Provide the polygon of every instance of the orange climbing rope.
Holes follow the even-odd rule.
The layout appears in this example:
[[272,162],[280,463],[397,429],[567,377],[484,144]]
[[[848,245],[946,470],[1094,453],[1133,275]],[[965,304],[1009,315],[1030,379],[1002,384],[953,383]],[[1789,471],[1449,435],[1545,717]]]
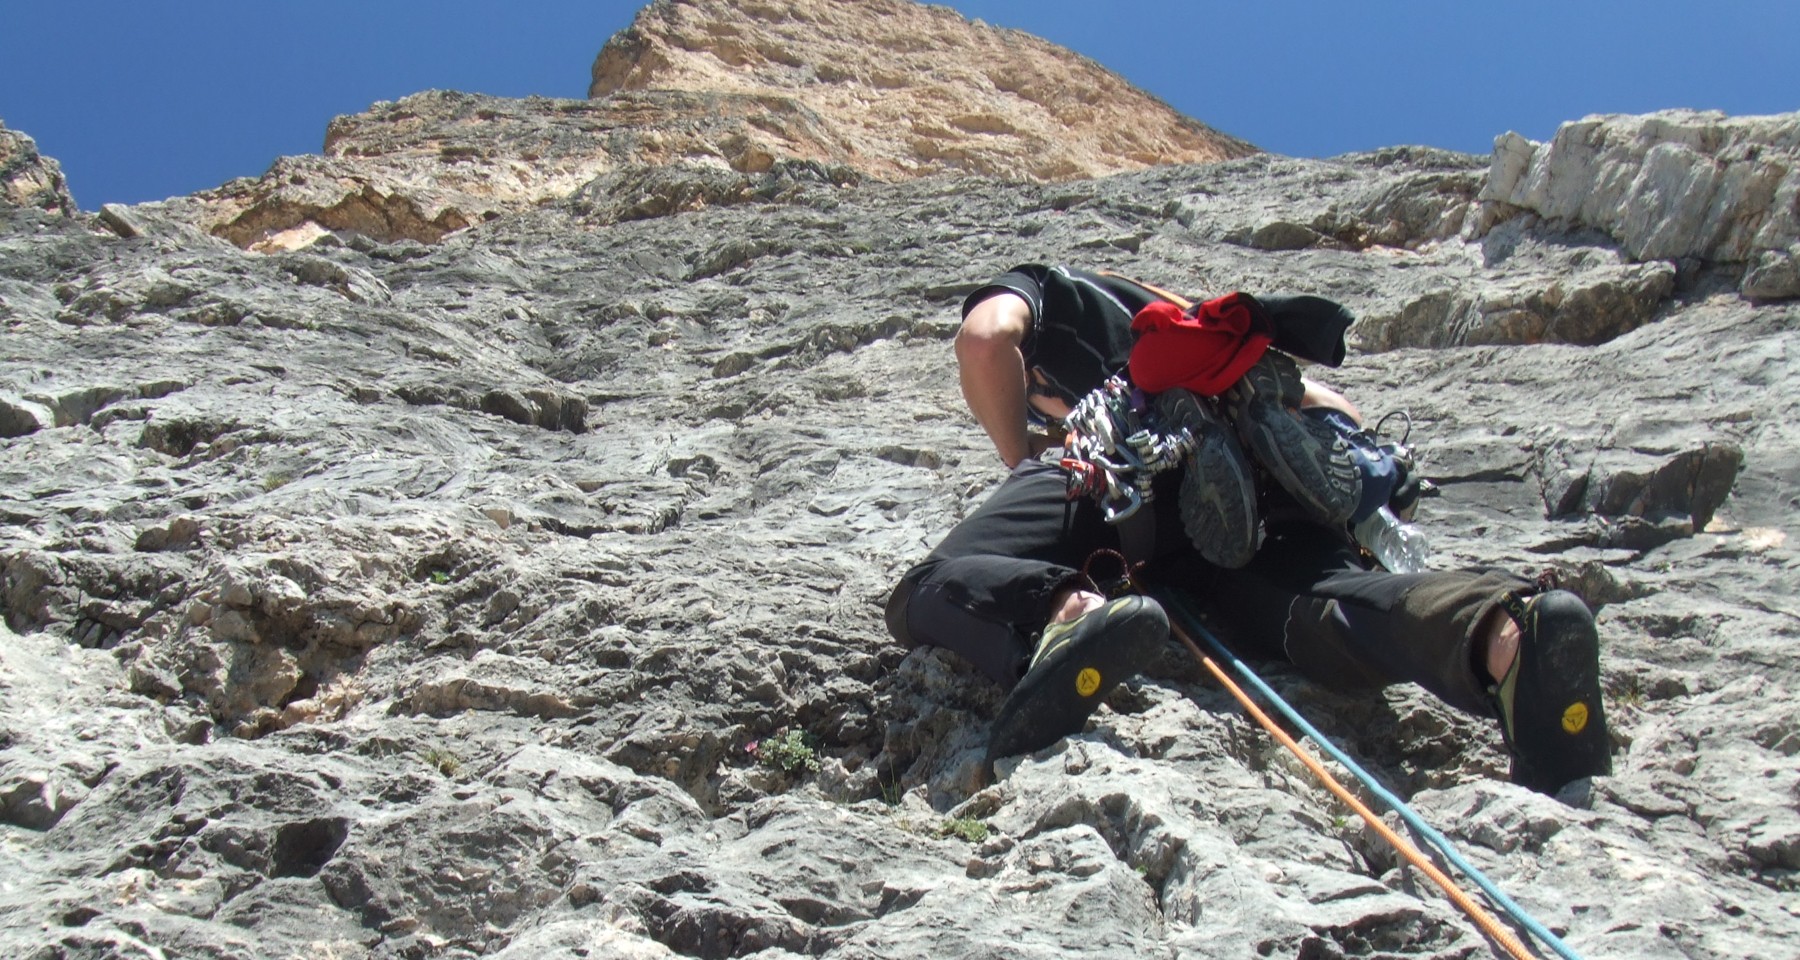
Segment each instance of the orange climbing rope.
[[1534,956],[1517,936],[1503,926],[1407,840],[1394,831],[1360,800],[1346,789],[1319,761],[1300,748],[1299,744],[1273,721],[1224,670],[1212,657],[1206,654],[1178,624],[1171,623],[1171,631],[1201,663],[1268,732],[1291,751],[1337,798],[1349,806],[1404,858],[1424,873],[1490,938],[1501,945],[1515,960],[1535,960]]

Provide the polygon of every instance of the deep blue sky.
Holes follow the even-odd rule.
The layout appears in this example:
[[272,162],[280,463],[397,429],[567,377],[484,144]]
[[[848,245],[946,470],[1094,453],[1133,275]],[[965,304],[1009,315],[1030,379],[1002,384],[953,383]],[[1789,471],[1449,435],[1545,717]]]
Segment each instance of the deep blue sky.
[[[1425,144],[1485,154],[1507,129],[1545,140],[1560,122],[1593,113],[1696,107],[1749,115],[1800,110],[1800,1],[1728,0],[1706,5],[1671,0],[1436,2],[1315,0],[962,0],[946,4],[973,18],[1038,34],[1103,63],[1196,119],[1278,153],[1316,157],[1397,144]],[[60,160],[80,206],[158,199],[261,173],[278,155],[317,152],[331,117],[433,87],[508,96],[584,97],[590,65],[603,43],[645,4],[631,0],[516,0],[512,2],[352,0],[181,0],[57,0],[10,5],[0,20],[0,122],[35,136],[42,151]]]

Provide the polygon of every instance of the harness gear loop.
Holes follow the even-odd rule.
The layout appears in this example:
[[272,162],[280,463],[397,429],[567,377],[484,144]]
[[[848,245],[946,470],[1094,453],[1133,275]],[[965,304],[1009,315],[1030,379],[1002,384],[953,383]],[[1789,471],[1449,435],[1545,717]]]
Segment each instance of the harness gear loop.
[[1408,410],[1403,409],[1390,411],[1380,418],[1371,432],[1379,441],[1387,421],[1397,416],[1404,420],[1405,426],[1400,438],[1394,444],[1404,450],[1413,426],[1413,421]]
[[[1122,552],[1103,548],[1093,551],[1083,564],[1082,573],[1097,590],[1111,600],[1135,590],[1135,570],[1143,564],[1132,564]],[[1116,576],[1102,579],[1095,571],[1097,561],[1114,563],[1118,568]]]

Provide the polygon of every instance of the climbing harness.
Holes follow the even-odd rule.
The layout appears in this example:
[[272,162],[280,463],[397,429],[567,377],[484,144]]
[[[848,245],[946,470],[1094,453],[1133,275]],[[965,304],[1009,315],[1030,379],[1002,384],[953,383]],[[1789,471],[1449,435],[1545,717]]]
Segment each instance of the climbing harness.
[[1564,960],[1581,960],[1580,956],[1503,892],[1456,851],[1447,838],[1424,822],[1405,802],[1388,790],[1324,736],[1215,637],[1177,597],[1165,590],[1154,595],[1171,614],[1171,632],[1268,732],[1290,750],[1338,799],[1350,807],[1401,855],[1434,882],[1487,935],[1518,960],[1529,960],[1532,956],[1525,944],[1511,931],[1502,926],[1451,879],[1346,788],[1271,719],[1218,664],[1197,645],[1183,626],[1191,627],[1212,650],[1303,732],[1351,773],[1370,791],[1486,894],[1501,909]]
[[1195,440],[1185,428],[1174,434],[1164,432],[1149,414],[1146,397],[1116,375],[1080,400],[1064,420],[1067,432],[1061,466],[1069,471],[1067,496],[1071,501],[1087,495],[1099,501],[1105,522],[1117,525],[1130,518],[1155,497],[1151,486],[1156,475],[1178,466],[1194,449]]

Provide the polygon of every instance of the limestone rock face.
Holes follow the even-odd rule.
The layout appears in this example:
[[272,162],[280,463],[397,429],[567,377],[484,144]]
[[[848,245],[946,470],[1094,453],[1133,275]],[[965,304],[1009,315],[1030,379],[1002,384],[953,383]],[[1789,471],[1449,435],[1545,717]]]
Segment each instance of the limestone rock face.
[[[1173,643],[1070,738],[981,776],[986,734],[1004,692],[950,653],[902,648],[886,635],[882,608],[894,581],[1003,480],[1004,470],[960,398],[952,346],[961,298],[995,273],[1029,260],[1111,268],[1196,297],[1240,290],[1322,293],[1360,315],[1346,364],[1307,372],[1348,393],[1372,418],[1405,409],[1422,470],[1441,491],[1420,509],[1435,566],[1553,572],[1596,607],[1616,771],[1557,801],[1510,785],[1498,728],[1413,688],[1329,691],[1276,662],[1255,664],[1269,683],[1583,957],[1786,957],[1800,938],[1800,722],[1797,717],[1800,564],[1800,303],[1747,295],[1734,262],[1631,249],[1589,224],[1482,208],[1493,159],[1402,147],[1320,161],[1261,155],[1052,182],[972,175],[888,180],[805,153],[748,163],[737,135],[765,94],[641,89],[554,103],[425,93],[334,124],[330,153],[204,196],[70,216],[36,205],[0,207],[0,957],[764,958],[1493,956],[1493,945],[1266,735]],[[794,107],[782,136],[810,144],[816,113]],[[294,200],[291,215],[256,206],[262,188]]]
[[[1477,241],[1459,237],[1480,186],[1481,158],[1394,149],[1328,161],[1257,157],[1047,184],[979,178],[857,182],[800,162],[754,174],[680,163],[591,180],[574,197],[477,222],[434,245],[326,232],[304,251],[249,253],[145,205],[114,213],[136,236],[29,209],[0,217],[0,847],[0,955],[397,957],[948,956],[1347,955],[1379,951],[1442,959],[1487,955],[1485,940],[1277,749],[1177,647],[1114,695],[1083,732],[980,782],[976,773],[1001,691],[950,654],[896,646],[881,622],[886,592],[1004,473],[960,401],[951,347],[961,295],[1014,262],[1045,259],[1110,267],[1196,295],[1239,289],[1318,292],[1340,298],[1386,339],[1320,376],[1376,414],[1406,408],[1425,471],[1443,491],[1421,513],[1438,565],[1556,571],[1597,605],[1617,768],[1574,807],[1511,786],[1494,723],[1450,710],[1417,688],[1333,694],[1277,664],[1258,664],[1271,683],[1585,957],[1782,956],[1800,933],[1790,902],[1800,843],[1795,594],[1797,307],[1631,279],[1636,265],[1608,242],[1519,218]],[[1472,314],[1442,304],[1508,304],[1505,323],[1448,330]],[[1604,330],[1549,343],[1574,316],[1619,317]],[[1615,285],[1626,308],[1578,310]]]
[[[168,213],[237,245],[262,251],[298,249],[330,231],[430,243],[481,221],[570,195],[595,178],[654,179],[664,167],[705,168],[714,178],[765,179],[795,165],[822,171],[826,180],[899,179],[954,172],[1043,180],[1095,176],[1166,163],[1204,162],[1246,155],[1255,149],[1177,113],[1093,62],[1034,37],[970,22],[952,11],[902,0],[785,0],[750,4],[663,2],[646,7],[632,27],[608,43],[595,63],[589,101],[511,100],[440,91],[419,94],[332,121],[321,156],[282,157],[267,173],[159,206]],[[757,190],[751,186],[688,193],[660,212],[696,208]],[[602,216],[639,217],[645,211],[630,203],[593,210]]]
[[966,20],[948,8],[897,0],[756,0],[661,0],[642,11],[632,26],[608,42],[592,67],[591,99],[636,90],[718,91],[784,99],[818,119],[828,137],[803,158],[848,163],[883,180],[950,171],[1042,181],[1097,176],[1165,163],[1208,162],[1246,155],[1254,149],[1178,113],[1097,64],[1030,35]]
[[[652,169],[679,160],[708,160],[720,170],[769,171],[777,158],[817,152],[808,146],[819,137],[816,121],[783,100],[740,95],[673,92],[628,93],[600,100],[505,99],[434,90],[376,106],[364,114],[336,118],[327,132],[324,155],[281,158],[265,176],[241,179],[169,206],[237,245],[265,251],[303,247],[328,232],[349,232],[384,240],[409,239],[433,244],[449,233],[511,211],[570,196],[595,177],[628,169]],[[768,134],[754,148],[741,134],[752,121]]]
[[1794,115],[1730,118],[1715,112],[1673,111],[1643,116],[1596,116],[1563,125],[1548,144],[1537,144],[1511,132],[1498,140],[1482,202],[1495,206],[1489,217],[1505,217],[1513,209],[1608,233],[1632,260],[1690,260],[1735,266],[1743,271],[1741,288],[1747,296],[1772,299],[1800,296],[1800,143]]
[[57,160],[40,155],[34,139],[20,132],[9,130],[0,122],[0,204],[34,208],[68,216],[77,210]]

